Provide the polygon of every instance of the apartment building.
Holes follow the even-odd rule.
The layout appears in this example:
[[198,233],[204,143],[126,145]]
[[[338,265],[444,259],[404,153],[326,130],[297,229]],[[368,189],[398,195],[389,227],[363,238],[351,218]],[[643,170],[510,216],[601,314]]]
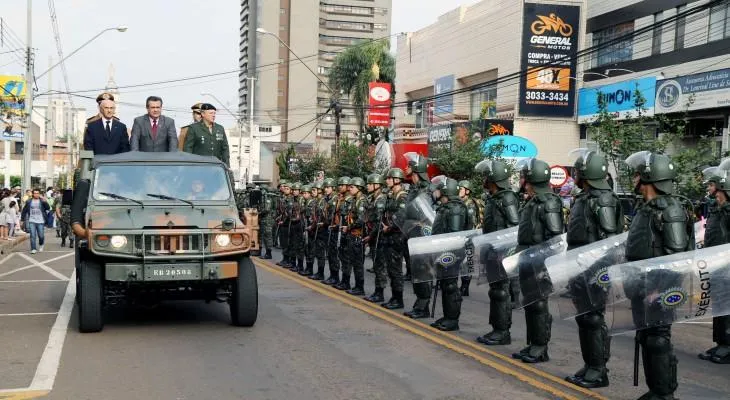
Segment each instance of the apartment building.
[[[334,119],[331,115],[324,115],[330,104],[331,93],[320,81],[327,82],[327,74],[336,55],[347,47],[375,39],[387,40],[390,36],[391,6],[393,0],[281,0],[277,1],[241,0],[239,111],[248,115],[253,93],[254,120],[257,125],[281,127],[281,141],[295,143],[313,143],[319,150],[329,151],[334,141]],[[343,136],[356,137],[357,128],[355,119],[351,112],[345,111],[341,120]],[[249,78],[255,76],[253,89]],[[342,101],[347,102],[346,96]]]

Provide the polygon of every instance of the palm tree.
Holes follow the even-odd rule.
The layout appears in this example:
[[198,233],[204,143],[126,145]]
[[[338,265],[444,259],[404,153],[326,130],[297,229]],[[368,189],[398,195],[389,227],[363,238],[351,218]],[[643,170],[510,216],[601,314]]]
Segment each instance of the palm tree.
[[333,89],[349,96],[361,135],[365,130],[365,111],[369,98],[369,83],[375,81],[393,84],[395,77],[395,60],[389,52],[389,43],[385,41],[374,41],[364,45],[356,45],[347,49],[336,57],[329,72],[329,82]]

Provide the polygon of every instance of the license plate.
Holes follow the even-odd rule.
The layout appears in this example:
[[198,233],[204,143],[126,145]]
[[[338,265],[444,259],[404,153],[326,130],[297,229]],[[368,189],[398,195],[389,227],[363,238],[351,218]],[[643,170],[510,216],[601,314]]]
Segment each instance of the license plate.
[[147,265],[145,268],[145,280],[197,280],[201,278],[200,267],[196,265]]

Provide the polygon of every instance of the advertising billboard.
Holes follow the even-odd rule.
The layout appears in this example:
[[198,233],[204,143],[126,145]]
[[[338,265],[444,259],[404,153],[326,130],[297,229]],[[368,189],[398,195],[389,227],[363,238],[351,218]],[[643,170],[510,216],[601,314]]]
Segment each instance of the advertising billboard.
[[613,113],[615,118],[620,120],[638,116],[638,111],[635,106],[637,90],[641,95],[645,101],[643,115],[648,116],[654,115],[655,101],[656,77],[648,77],[637,80],[629,80],[613,84],[580,89],[578,97],[578,123],[590,123],[598,117],[599,111],[598,98],[599,94],[603,95],[606,102],[606,107],[608,112]]
[[368,126],[372,126],[389,127],[391,122],[390,108],[391,104],[391,83],[369,82],[369,101],[368,122]]
[[533,3],[524,3],[521,60],[521,71],[527,71],[520,77],[519,98],[519,112],[520,116],[565,117],[570,118],[574,117],[575,99],[575,79],[576,63],[580,25],[580,6],[575,6]]
[[[434,95],[436,96],[453,91],[455,86],[455,75],[449,75],[436,79],[434,86]],[[453,113],[453,95],[446,95],[448,96],[436,97],[434,100],[434,113],[437,115]]]
[[725,107],[730,106],[730,68],[700,73],[657,81],[655,97],[655,113],[659,114]]

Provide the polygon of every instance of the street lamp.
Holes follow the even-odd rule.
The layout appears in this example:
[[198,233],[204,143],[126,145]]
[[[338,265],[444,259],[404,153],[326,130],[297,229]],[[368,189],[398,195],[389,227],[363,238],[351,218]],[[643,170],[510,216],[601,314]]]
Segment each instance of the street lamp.
[[[109,28],[103,30],[60,60],[55,64],[39,75],[34,76],[33,72],[32,53],[32,38],[31,29],[32,23],[31,0],[28,1],[27,22],[27,48],[26,77],[26,86],[28,87],[26,91],[26,105],[27,131],[24,135],[23,160],[23,177],[22,182],[24,190],[31,189],[32,142],[32,132],[33,94],[33,82],[39,79],[72,56],[107,31],[115,30],[119,32],[125,32],[128,28],[124,26]],[[68,149],[71,150],[71,137],[69,134],[68,139]]]
[[[238,165],[239,181],[241,178],[241,170],[242,166],[241,159],[243,150],[242,147],[242,118],[233,113],[223,102],[214,95],[209,93],[201,93],[201,96],[209,96],[216,100],[228,113],[235,117],[238,124],[239,133],[238,150]],[[249,164],[246,182],[251,183],[252,181],[252,166],[253,144],[253,130],[251,130],[250,135],[250,141]]]

